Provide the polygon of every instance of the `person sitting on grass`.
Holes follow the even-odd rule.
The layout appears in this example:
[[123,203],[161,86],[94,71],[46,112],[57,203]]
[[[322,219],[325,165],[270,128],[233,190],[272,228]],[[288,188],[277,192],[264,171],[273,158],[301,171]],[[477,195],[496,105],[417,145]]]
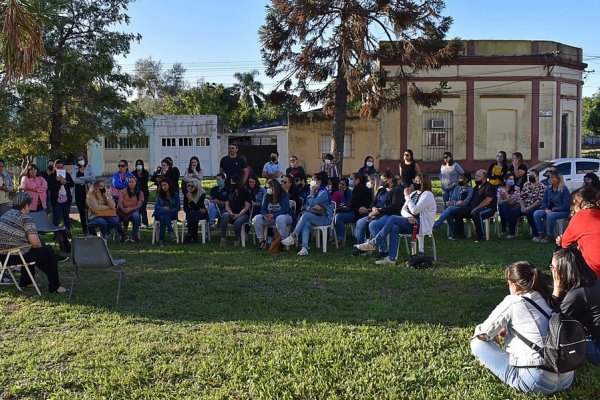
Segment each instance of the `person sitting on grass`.
[[[556,221],[560,219],[564,219],[569,217],[570,203],[570,193],[564,182],[562,175],[559,173],[550,173],[548,177],[549,184],[542,199],[541,208],[537,210],[533,213],[533,218],[537,228],[538,236],[533,238],[532,241],[538,243],[554,243],[555,239],[553,237]],[[546,223],[546,227],[544,230],[544,220]]]
[[[64,293],[69,291],[61,286],[58,271],[58,259],[51,246],[43,245],[38,235],[35,224],[29,214],[33,199],[27,192],[20,192],[15,195],[12,204],[12,208],[0,217],[0,253],[15,247],[26,246],[21,251],[26,262],[35,264],[29,266],[32,276],[35,276],[35,267],[41,269],[46,275],[48,279],[48,290],[52,293]],[[19,287],[33,287],[33,281],[23,268],[20,275]],[[19,255],[11,255],[8,261],[8,265],[17,265],[23,263]],[[0,262],[5,263],[6,255],[0,255]]]
[[115,229],[121,237],[121,241],[124,242],[127,240],[127,235],[123,229],[116,211],[116,206],[111,194],[107,192],[104,180],[96,180],[90,188],[86,197],[86,203],[88,207],[88,226],[93,225],[99,227],[102,238],[106,240],[110,229]]
[[186,215],[186,219],[188,231],[183,243],[198,243],[198,230],[199,220],[208,220],[208,212],[205,206],[205,191],[202,187],[199,180],[194,178],[191,178],[187,180],[185,197],[183,202]]
[[313,226],[319,226],[331,224],[333,216],[333,209],[331,205],[330,195],[327,189],[328,178],[327,173],[321,171],[313,175],[310,186],[311,192],[305,205],[305,211],[300,218],[293,232],[287,237],[280,242],[287,246],[294,244],[299,235],[301,239],[301,249],[298,253],[299,257],[308,255],[308,247],[310,231]]
[[[548,371],[546,362],[539,353],[531,348],[515,334],[516,330],[527,339],[541,347],[549,331],[549,321],[533,304],[522,298],[526,297],[534,302],[548,314],[552,313],[552,297],[541,271],[527,261],[520,261],[507,266],[504,276],[508,283],[510,293],[492,312],[484,322],[476,327],[470,343],[472,353],[478,361],[500,379],[511,387],[522,392],[550,394],[569,388],[574,380],[574,372],[559,373]],[[500,346],[500,339],[504,335],[505,350]]]
[[229,198],[230,192],[231,192],[230,188],[225,185],[226,179],[224,173],[219,173],[216,177],[216,185],[211,189],[210,196],[211,198],[209,208],[209,222],[211,226],[216,227],[215,221],[225,212],[225,204]]
[[132,235],[127,238],[128,241],[136,243],[140,242],[139,230],[141,223],[141,217],[139,211],[145,199],[144,195],[139,188],[137,184],[137,178],[133,175],[127,178],[127,186],[124,190],[120,192],[118,205],[117,208],[117,215],[125,228],[131,220],[132,224]]
[[232,177],[230,182],[231,190],[229,198],[225,204],[225,212],[222,216],[220,223],[221,236],[220,247],[225,247],[227,243],[226,236],[229,223],[233,224],[235,238],[234,245],[239,246],[243,224],[249,221],[252,204],[250,191],[244,187],[243,176],[236,175]]
[[462,172],[458,174],[456,185],[453,189],[446,204],[446,207],[438,219],[433,226],[433,230],[437,231],[445,220],[447,221],[451,231],[454,231],[453,220],[452,218],[448,218],[452,213],[461,207],[468,207],[473,196],[473,189],[471,185],[471,178],[469,173]]
[[263,199],[260,214],[255,216],[253,220],[254,221],[256,236],[259,240],[258,247],[261,250],[268,246],[265,236],[265,228],[275,226],[280,238],[287,237],[288,227],[293,223],[292,213],[290,206],[288,193],[283,189],[277,179],[269,179],[266,184],[266,194]]
[[178,219],[178,213],[180,209],[179,191],[173,191],[171,184],[171,180],[164,176],[159,182],[159,189],[156,197],[155,210],[153,216],[157,222],[159,220],[159,245],[163,246],[165,242],[166,231],[168,231],[170,236],[175,240],[177,236],[172,227],[171,221]]

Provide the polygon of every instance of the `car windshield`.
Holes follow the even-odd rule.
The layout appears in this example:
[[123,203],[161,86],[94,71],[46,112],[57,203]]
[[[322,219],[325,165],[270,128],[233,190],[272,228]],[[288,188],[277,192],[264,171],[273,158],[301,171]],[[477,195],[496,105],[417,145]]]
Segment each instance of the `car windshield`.
[[542,161],[529,168],[530,169],[534,169],[538,171],[540,171],[548,167],[548,166],[553,163],[549,161]]

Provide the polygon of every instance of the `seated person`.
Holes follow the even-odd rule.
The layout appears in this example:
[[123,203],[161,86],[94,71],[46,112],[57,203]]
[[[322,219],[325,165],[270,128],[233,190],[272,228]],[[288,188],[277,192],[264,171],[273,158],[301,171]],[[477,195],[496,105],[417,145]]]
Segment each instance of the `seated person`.
[[572,246],[554,251],[550,266],[553,279],[553,297],[560,306],[561,311],[579,321],[584,327],[588,336],[586,343],[586,351],[587,361],[594,365],[600,365],[600,281],[595,273],[588,266],[582,256],[580,251]]
[[214,224],[217,218],[220,218],[225,211],[225,204],[229,198],[230,192],[230,188],[225,185],[226,179],[224,174],[220,173],[216,177],[217,185],[212,188],[210,194],[211,198],[209,208],[209,220],[210,224]]
[[515,213],[520,209],[520,186],[516,184],[517,178],[514,172],[510,171],[506,174],[506,178],[504,184],[499,187],[497,191],[497,198],[498,210],[501,220],[501,228],[500,237],[507,237],[507,229],[510,218],[510,214],[513,209]]
[[234,245],[240,245],[241,231],[244,224],[249,221],[252,204],[251,195],[248,189],[244,188],[244,182],[242,176],[237,175],[232,177],[230,182],[231,190],[229,197],[225,204],[225,211],[219,223],[221,232],[221,236],[220,247],[225,247],[227,243],[226,237],[228,225],[233,224],[235,238]]
[[299,165],[298,160],[296,156],[292,155],[291,157],[290,155],[289,166],[285,171],[285,175],[290,175],[293,177],[295,177],[299,175],[305,176],[305,171],[303,167]]
[[287,246],[294,244],[295,240],[301,235],[301,249],[298,253],[299,257],[308,255],[308,246],[310,231],[313,226],[330,225],[333,217],[333,210],[327,186],[328,178],[326,172],[319,172],[313,175],[311,183],[311,193],[308,197],[304,212],[300,218],[293,232],[287,237],[280,242]]
[[516,229],[517,221],[520,216],[526,216],[533,233],[533,238],[538,235],[537,229],[534,221],[533,214],[540,207],[546,188],[540,181],[538,169],[530,169],[528,172],[528,178],[521,189],[519,202],[520,208],[518,209],[510,209],[508,216],[508,233],[507,240],[516,237]]
[[267,244],[265,236],[265,228],[275,226],[280,238],[285,238],[288,234],[288,227],[292,225],[293,220],[290,206],[288,193],[282,189],[281,185],[277,179],[269,179],[266,184],[266,194],[263,199],[261,207],[261,213],[253,218],[256,235],[259,241],[258,246],[259,249],[264,249]]
[[572,193],[571,198],[571,207],[573,215],[563,235],[556,238],[556,244],[564,248],[574,245],[580,250],[587,265],[600,277],[600,192],[589,186],[583,186]]
[[118,205],[117,208],[117,215],[125,228],[131,220],[133,226],[132,231],[132,236],[128,236],[126,240],[136,243],[140,242],[139,230],[141,223],[141,216],[139,211],[145,199],[143,192],[141,192],[137,184],[137,178],[133,175],[127,178],[127,187],[120,192]]
[[174,232],[171,221],[178,219],[178,213],[180,209],[179,191],[174,191],[172,188],[170,178],[164,177],[159,181],[159,185],[153,216],[157,222],[159,220],[159,244],[164,246],[166,234],[166,230],[173,239],[176,239],[176,232]]
[[256,215],[260,213],[263,198],[265,194],[265,188],[260,185],[260,181],[256,175],[250,175],[247,182],[245,189],[249,191],[252,207],[252,215]]
[[453,211],[448,219],[453,221],[449,225],[452,235],[448,239],[455,240],[464,238],[464,223],[463,218],[472,218],[474,222],[476,233],[476,241],[481,241],[485,240],[484,221],[494,215],[497,209],[497,202],[496,189],[492,184],[487,181],[487,174],[485,170],[481,169],[475,173],[475,181],[474,194],[469,206],[460,208]]
[[[27,263],[36,262],[29,266],[32,275],[35,276],[35,267],[41,269],[46,275],[48,279],[48,290],[52,293],[64,293],[69,291],[61,286],[57,266],[58,262],[57,257],[52,248],[47,245],[43,245],[38,235],[35,224],[29,214],[32,203],[32,198],[27,192],[20,192],[15,195],[12,204],[12,208],[0,217],[0,252],[4,252],[13,247],[26,246],[21,251]],[[18,286],[25,287],[33,287],[33,283],[26,271],[22,269]],[[17,255],[11,255],[7,265],[15,265],[22,264],[21,258]],[[6,255],[0,255],[0,262],[5,263]]]
[[[388,247],[387,256],[375,263],[379,265],[396,265],[399,240],[399,234],[411,234],[415,225],[418,225],[418,235],[422,236],[432,232],[436,210],[436,203],[435,198],[431,190],[431,181],[427,175],[419,173],[414,179],[414,183],[403,191],[405,197],[401,212],[401,215],[391,215],[387,220],[384,226],[370,240],[355,246],[362,251],[369,251],[374,250],[379,247],[380,252],[385,252],[386,247]],[[424,240],[419,240],[419,252],[424,253]],[[389,234],[389,247],[387,246],[386,240]]]
[[[558,173],[550,173],[548,177],[548,185],[544,194],[540,208],[533,213],[533,218],[539,235],[531,240],[538,243],[554,243],[555,239],[553,237],[556,221],[560,219],[564,219],[569,217],[570,203],[570,194],[569,190],[564,183],[562,175]],[[547,224],[544,230],[544,220]]]
[[299,174],[294,176],[295,184],[299,195],[302,200],[302,205],[298,204],[299,208],[307,203],[308,196],[310,193],[310,187],[306,182],[306,175],[302,174]]
[[[528,262],[520,261],[508,266],[504,275],[508,283],[510,293],[492,312],[484,322],[476,327],[470,344],[472,353],[483,366],[512,388],[527,393],[539,392],[545,394],[551,394],[570,387],[574,378],[574,372],[558,373],[548,371],[546,362],[538,352],[532,349],[515,334],[516,329],[534,343],[542,344],[549,331],[549,321],[534,305],[523,299],[525,297],[534,302],[548,314],[552,313],[552,308],[549,304],[552,298],[541,271]],[[499,338],[504,335],[505,350],[501,347]]]
[[[336,203],[337,207],[341,207],[350,202],[352,194],[352,190],[349,189],[349,180],[346,178],[342,178],[337,181],[337,191],[331,191],[331,199]],[[332,178],[330,181],[332,182],[332,189],[333,187],[333,182],[336,181],[336,178]]]
[[88,207],[88,225],[94,225],[100,228],[101,235],[106,241],[110,228],[115,229],[120,236],[122,241],[126,241],[127,235],[123,229],[116,211],[116,206],[111,194],[106,191],[105,181],[101,180],[95,180],[86,195],[86,203]]
[[448,217],[460,207],[468,207],[473,196],[473,189],[471,185],[471,181],[470,174],[464,172],[458,174],[458,177],[456,185],[451,191],[449,199],[446,203],[446,207],[438,219],[433,226],[433,230],[437,231],[444,221],[447,221],[448,225],[452,224],[452,219]]
[[351,196],[350,200],[340,207],[336,208],[336,213],[334,218],[334,222],[338,241],[345,246],[346,234],[345,224],[350,223],[354,223],[367,214],[373,199],[373,193],[366,185],[368,179],[366,175],[361,175],[357,173],[353,173],[351,176],[351,184],[354,188],[351,192]]
[[205,206],[205,191],[202,187],[199,180],[194,178],[192,178],[187,180],[186,193],[183,203],[183,207],[186,214],[186,219],[188,231],[183,243],[198,243],[198,226],[200,220],[208,220],[208,211]]
[[297,188],[295,184],[294,177],[291,175],[283,175],[281,182],[281,186],[282,190],[286,191],[288,195],[290,201],[294,201],[296,209],[295,210],[295,214],[291,214],[295,222],[297,220],[298,216],[302,210],[302,205],[300,196]]

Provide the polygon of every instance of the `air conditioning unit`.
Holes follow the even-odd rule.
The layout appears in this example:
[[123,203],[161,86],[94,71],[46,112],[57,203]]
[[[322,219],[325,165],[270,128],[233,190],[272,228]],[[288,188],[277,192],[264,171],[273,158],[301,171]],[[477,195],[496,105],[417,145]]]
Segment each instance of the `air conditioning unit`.
[[446,120],[442,118],[434,118],[430,119],[430,128],[437,129],[445,129],[447,126]]

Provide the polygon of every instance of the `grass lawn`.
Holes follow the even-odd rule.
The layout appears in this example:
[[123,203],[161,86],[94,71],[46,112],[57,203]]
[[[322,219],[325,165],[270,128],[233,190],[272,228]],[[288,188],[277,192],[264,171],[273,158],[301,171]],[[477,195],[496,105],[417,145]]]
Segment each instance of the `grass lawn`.
[[[251,247],[219,249],[216,234],[211,244],[150,246],[150,233],[145,230],[141,246],[108,242],[114,257],[127,259],[120,306],[114,309],[116,274],[82,274],[70,303],[66,296],[46,294],[39,298],[30,288],[24,295],[11,286],[0,286],[0,399],[194,399],[198,398],[245,399],[511,399],[540,398],[544,396],[524,396],[508,388],[475,361],[467,345],[475,324],[481,322],[509,291],[501,275],[506,264],[524,258],[546,266],[553,246],[534,244],[522,237],[512,241],[496,239],[478,245],[471,241],[451,242],[438,233],[438,263],[430,270],[412,270],[402,266],[391,267],[375,266],[372,258],[353,258],[349,247],[324,254],[313,248],[309,257],[298,257],[294,252],[273,255]],[[550,398],[567,399],[592,399],[600,397],[600,368],[588,367],[579,373],[574,389]],[[66,263],[60,265],[63,284],[70,285],[71,267]],[[46,278],[40,271],[37,280],[46,288]]]

